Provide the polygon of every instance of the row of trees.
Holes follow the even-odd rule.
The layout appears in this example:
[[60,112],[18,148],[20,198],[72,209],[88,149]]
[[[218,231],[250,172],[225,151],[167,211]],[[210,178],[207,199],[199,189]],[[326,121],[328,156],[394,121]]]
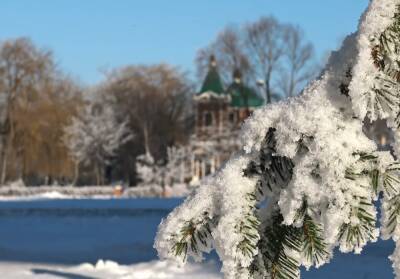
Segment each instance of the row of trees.
[[165,65],[125,67],[108,73],[104,82],[92,88],[85,88],[62,73],[57,66],[50,51],[37,48],[29,39],[22,38],[3,42],[0,47],[0,88],[1,176],[1,184],[11,181],[21,179],[28,185],[57,183],[100,184],[108,182],[112,179],[123,180],[131,184],[136,183],[135,160],[137,156],[143,153],[149,154],[158,160],[166,157],[167,147],[184,140],[187,134],[184,132],[188,101],[191,88],[185,74],[175,68]]
[[70,171],[71,165],[67,149],[60,144],[63,133],[63,128],[68,122],[71,116],[76,114],[81,104],[80,88],[58,70],[54,62],[51,52],[36,48],[28,39],[16,39],[18,40],[7,41],[2,44],[0,50],[0,77],[1,111],[1,185],[11,179],[25,178],[33,176],[42,177],[48,182],[51,177],[67,177]]
[[[134,185],[139,179],[136,172],[137,158],[146,158],[158,166],[167,164],[169,147],[184,144],[191,133],[192,115],[191,93],[195,91],[186,74],[177,68],[163,64],[148,66],[128,66],[108,71],[100,84],[87,88],[73,80],[61,71],[55,62],[51,51],[36,47],[29,39],[21,38],[3,42],[0,47],[0,185],[20,179],[29,185],[58,183],[91,184],[103,184],[118,180]],[[266,100],[270,102],[279,95],[291,96],[297,93],[301,85],[314,74],[313,47],[305,41],[299,28],[278,23],[274,18],[263,18],[256,22],[239,27],[227,27],[212,44],[200,50],[196,60],[199,76],[202,81],[211,53],[217,57],[219,70],[226,84],[231,82],[233,71],[239,69],[248,82],[264,86]]]

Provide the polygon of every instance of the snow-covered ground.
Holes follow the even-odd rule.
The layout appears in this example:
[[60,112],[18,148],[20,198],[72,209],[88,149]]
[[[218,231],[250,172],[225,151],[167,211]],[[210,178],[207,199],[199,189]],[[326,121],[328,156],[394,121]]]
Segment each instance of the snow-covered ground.
[[[2,186],[0,188],[0,200],[4,200],[53,199],[73,199],[92,198],[109,199],[115,196],[115,186],[65,186],[42,186],[38,187],[30,186],[24,186],[21,182],[10,185]],[[190,186],[183,184],[177,184],[172,187],[166,186],[164,190],[158,185],[144,185],[124,188],[121,198],[156,198],[168,196],[169,197],[181,197],[186,196],[193,190]]]
[[[37,200],[0,201],[0,278],[13,279],[31,278],[36,279],[104,279],[119,279],[198,278],[214,279],[223,277],[219,274],[220,264],[215,255],[211,256],[205,264],[189,264],[182,269],[165,262],[158,262],[156,252],[152,247],[157,227],[161,219],[177,205],[181,203],[183,199],[71,199],[41,199]],[[301,278],[314,279],[320,278],[329,279],[342,278],[346,279],[393,278],[392,271],[387,256],[392,253],[394,243],[381,241],[376,244],[370,245],[362,256],[348,255],[340,255],[334,259],[332,263],[317,270],[312,270]]]
[[95,265],[89,263],[85,263],[75,266],[63,266],[39,264],[21,263],[0,263],[1,278],[14,279],[26,279],[30,278],[43,279],[58,279],[62,278],[75,279],[155,279],[161,278],[192,279],[213,279],[222,278],[217,269],[216,265],[211,262],[207,264],[191,264],[181,268],[169,264],[165,262],[154,261],[126,266],[120,265],[116,262],[99,260]]

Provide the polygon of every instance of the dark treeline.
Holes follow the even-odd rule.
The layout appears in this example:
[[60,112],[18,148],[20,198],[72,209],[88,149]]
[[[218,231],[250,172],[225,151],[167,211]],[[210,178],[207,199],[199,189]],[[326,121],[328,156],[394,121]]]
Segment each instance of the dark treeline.
[[[189,80],[186,73],[175,67],[163,64],[153,65],[132,65],[114,69],[106,73],[102,82],[91,87],[85,87],[61,71],[54,61],[52,52],[34,45],[27,37],[3,41],[0,45],[0,185],[21,179],[27,185],[68,184],[85,185],[108,184],[118,180],[132,186],[138,183],[135,168],[137,156],[147,153],[158,162],[167,162],[167,147],[185,143],[190,136],[193,116],[192,95],[196,90],[193,82]],[[308,80],[314,75],[316,70],[312,45],[305,40],[302,31],[297,27],[281,24],[272,17],[238,27],[228,27],[221,32],[213,43],[199,51],[196,60],[200,83],[205,73],[205,66],[211,54],[216,56],[219,69],[226,83],[231,82],[233,70],[240,70],[249,83],[257,86],[268,102],[297,94]]]

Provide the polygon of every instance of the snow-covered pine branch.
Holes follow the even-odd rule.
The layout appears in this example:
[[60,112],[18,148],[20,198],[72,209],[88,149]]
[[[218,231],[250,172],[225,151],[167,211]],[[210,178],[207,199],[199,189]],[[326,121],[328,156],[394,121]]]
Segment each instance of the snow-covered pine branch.
[[[398,129],[400,69],[400,0],[372,0],[361,20],[358,32],[348,37],[340,50],[332,54],[324,72],[319,79],[310,84],[299,97],[267,106],[255,112],[242,129],[242,150],[228,161],[225,166],[214,175],[204,180],[199,188],[181,206],[176,209],[160,224],[155,246],[161,258],[185,261],[190,257],[200,261],[203,253],[215,248],[223,263],[222,270],[227,278],[300,278],[300,267],[320,266],[330,261],[334,248],[339,247],[340,251],[360,253],[367,243],[376,241],[382,230],[384,238],[394,238],[397,248],[392,257],[395,269],[400,279],[400,227],[398,223],[400,216],[400,165],[389,152],[378,152],[376,143],[368,139],[363,130],[364,120],[387,119],[390,127],[396,131],[396,147],[400,140]],[[382,216],[381,228],[377,227],[377,210],[375,201],[382,196]],[[394,149],[398,158],[399,148]]]
[[70,125],[65,130],[65,142],[71,155],[75,160],[78,167],[81,164],[93,166],[95,170],[97,183],[101,184],[103,175],[104,167],[110,164],[113,157],[120,146],[131,140],[133,136],[129,129],[126,121],[118,122],[111,107],[107,106],[102,106],[94,101],[85,106],[82,112],[78,116],[73,118]]

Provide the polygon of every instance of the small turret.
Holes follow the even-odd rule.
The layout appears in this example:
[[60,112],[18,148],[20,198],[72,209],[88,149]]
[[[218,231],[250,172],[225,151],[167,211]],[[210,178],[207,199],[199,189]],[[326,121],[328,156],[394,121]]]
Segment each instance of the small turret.
[[217,63],[216,59],[214,55],[211,55],[209,59],[209,67],[208,72],[203,83],[200,92],[196,95],[202,95],[200,94],[207,93],[216,95],[220,95],[224,94],[224,89],[217,67]]
[[214,55],[210,55],[209,63],[209,67],[211,68],[215,68],[217,67],[217,63],[216,59]]
[[239,84],[242,82],[242,76],[241,72],[237,67],[233,72],[233,79],[234,83]]

